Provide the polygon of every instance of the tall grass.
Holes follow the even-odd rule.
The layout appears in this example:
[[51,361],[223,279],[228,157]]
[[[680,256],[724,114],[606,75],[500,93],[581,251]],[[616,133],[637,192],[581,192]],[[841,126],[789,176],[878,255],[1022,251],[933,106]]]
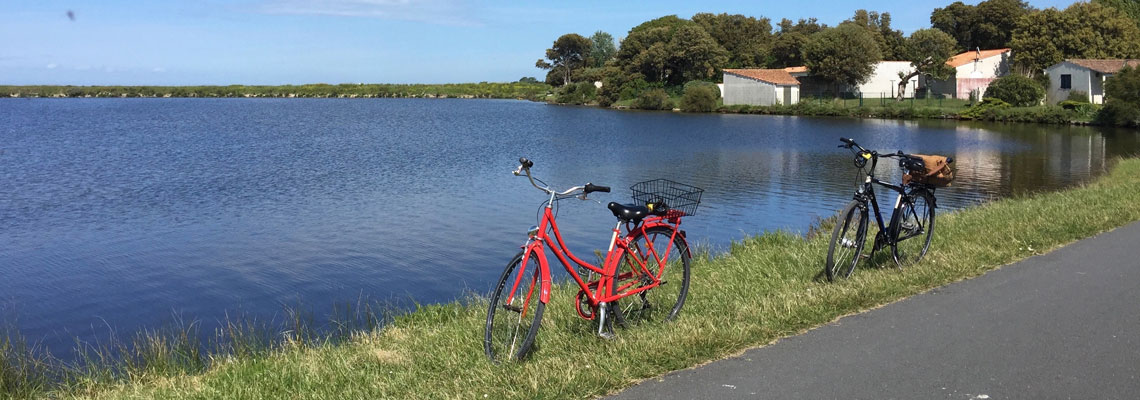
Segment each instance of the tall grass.
[[938,215],[933,247],[922,263],[899,272],[885,251],[857,268],[852,278],[831,284],[819,280],[830,235],[818,234],[810,238],[784,232],[769,232],[734,243],[726,254],[694,258],[690,295],[677,321],[620,330],[613,341],[593,337],[594,323],[577,318],[572,301],[578,289],[565,285],[555,287],[542,321],[534,353],[525,361],[496,366],[488,362],[482,353],[482,331],[487,304],[480,298],[454,303],[418,306],[414,311],[396,317],[378,329],[357,331],[341,342],[318,341],[277,346],[260,353],[212,361],[201,373],[190,369],[153,369],[150,374],[118,374],[114,380],[75,386],[52,386],[20,392],[59,397],[142,398],[316,398],[587,398],[610,393],[644,379],[725,356],[827,323],[838,317],[874,307],[954,281],[979,275],[997,267],[1140,219],[1140,203],[1134,200],[1140,189],[1140,160],[1123,160],[1108,175],[1086,186],[1059,192],[996,201],[966,210]]
[[212,332],[203,332],[201,321],[184,319],[180,314],[174,314],[170,322],[158,328],[143,330],[123,338],[110,329],[106,340],[76,341],[74,355],[67,358],[56,357],[41,346],[30,346],[16,330],[14,323],[4,328],[0,340],[0,398],[31,398],[53,393],[94,394],[106,387],[123,382],[147,382],[169,377],[204,373],[215,364],[262,357],[291,348],[316,347],[341,343],[355,336],[380,329],[396,311],[394,303],[369,302],[362,298],[354,302],[335,305],[325,321],[320,322],[312,311],[301,305],[283,307],[282,318],[263,320],[247,314],[226,314]]

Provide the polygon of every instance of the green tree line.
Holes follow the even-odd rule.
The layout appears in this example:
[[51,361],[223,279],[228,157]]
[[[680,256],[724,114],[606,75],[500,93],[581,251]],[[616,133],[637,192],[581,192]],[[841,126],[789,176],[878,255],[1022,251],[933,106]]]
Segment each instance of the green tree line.
[[[1099,0],[1077,3],[1063,9],[1037,9],[1020,0],[985,0],[973,6],[957,1],[930,12],[930,28],[916,30],[908,36],[891,26],[891,13],[856,9],[852,17],[832,27],[813,19],[784,20],[773,26],[770,18],[728,14],[698,13],[687,20],[671,14],[634,26],[617,46],[609,33],[599,31],[589,37],[573,33],[560,36],[535,65],[548,70],[545,82],[576,94],[562,97],[575,102],[592,100],[603,106],[635,99],[653,90],[653,97],[660,97],[659,89],[676,97],[688,81],[720,82],[724,68],[780,68],[806,65],[812,76],[826,84],[853,85],[867,81],[876,63],[883,60],[910,61],[914,69],[904,79],[923,74],[945,79],[955,72],[944,63],[955,54],[976,49],[1012,48],[1014,68],[1027,77],[1039,76],[1044,68],[1068,58],[1140,58],[1140,0]],[[602,82],[600,89],[585,88],[585,82]],[[900,80],[900,90],[909,79]]]

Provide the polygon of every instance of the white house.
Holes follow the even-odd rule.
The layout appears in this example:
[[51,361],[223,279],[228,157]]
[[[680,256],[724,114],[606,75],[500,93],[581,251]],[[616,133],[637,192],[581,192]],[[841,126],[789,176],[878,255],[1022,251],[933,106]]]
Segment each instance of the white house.
[[[857,86],[855,91],[862,95],[865,98],[892,98],[897,97],[898,85],[901,79],[900,74],[907,75],[914,70],[909,61],[881,61],[876,64],[873,72],[866,82]],[[905,89],[904,97],[913,97],[918,81],[917,76],[910,79]]]
[[799,81],[785,69],[724,69],[723,74],[723,101],[725,105],[761,105],[765,106],[777,104],[791,105],[799,102]]
[[954,56],[945,64],[955,69],[955,75],[945,80],[936,80],[931,84],[931,88],[934,93],[947,95],[953,98],[965,99],[970,97],[971,92],[976,92],[978,99],[983,96],[986,88],[999,77],[1007,75],[1010,71],[1011,49],[1007,48],[997,49],[968,51]]
[[1090,102],[1096,104],[1104,104],[1104,83],[1107,78],[1118,72],[1127,65],[1136,68],[1140,67],[1140,60],[1136,59],[1125,60],[1121,59],[1112,60],[1104,59],[1068,59],[1045,69],[1051,83],[1046,98],[1049,104],[1056,104],[1067,99],[1074,92],[1080,92],[1085,94]]

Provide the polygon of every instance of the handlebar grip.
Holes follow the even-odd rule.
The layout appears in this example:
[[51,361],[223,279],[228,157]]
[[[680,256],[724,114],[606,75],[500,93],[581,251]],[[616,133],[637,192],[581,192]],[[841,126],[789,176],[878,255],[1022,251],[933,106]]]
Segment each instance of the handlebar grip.
[[531,168],[534,164],[533,162],[524,157],[520,157],[519,162],[522,167],[526,169],[527,169]]
[[584,193],[588,194],[594,192],[604,192],[608,193],[612,190],[610,187],[606,186],[595,185],[591,183],[587,183],[584,188]]
[[840,137],[840,141],[849,145],[855,145],[855,143],[852,139]]

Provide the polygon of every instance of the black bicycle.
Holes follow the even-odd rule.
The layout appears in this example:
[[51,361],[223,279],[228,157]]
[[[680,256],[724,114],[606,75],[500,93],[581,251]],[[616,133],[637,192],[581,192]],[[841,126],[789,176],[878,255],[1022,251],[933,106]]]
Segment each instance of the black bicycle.
[[[851,202],[843,209],[834,228],[827,256],[825,271],[829,281],[850,276],[861,257],[868,230],[868,206],[874,211],[878,231],[875,236],[874,244],[867,258],[871,258],[879,250],[890,246],[893,258],[899,268],[916,263],[925,255],[930,246],[934,229],[936,203],[934,194],[936,186],[918,179],[904,179],[902,184],[894,185],[878,180],[875,176],[875,168],[880,158],[896,158],[905,176],[929,176],[923,157],[903,153],[883,154],[863,148],[850,138],[839,138],[844,144],[838,147],[850,149],[855,155],[855,166],[861,169],[870,164],[863,183],[856,191]],[[889,225],[885,226],[872,183],[891,189],[898,193]],[[953,158],[946,158],[946,164],[953,163]]]

